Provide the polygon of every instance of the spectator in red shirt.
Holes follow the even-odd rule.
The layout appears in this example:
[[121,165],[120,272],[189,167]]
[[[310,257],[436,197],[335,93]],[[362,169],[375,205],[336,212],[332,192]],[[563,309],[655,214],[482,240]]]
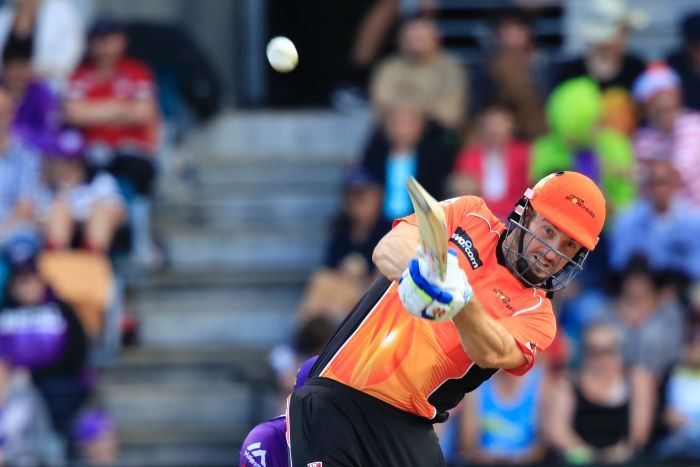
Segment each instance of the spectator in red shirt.
[[450,184],[453,195],[477,195],[483,197],[492,210],[501,220],[505,220],[512,210],[513,203],[518,199],[528,186],[527,176],[530,153],[529,144],[514,138],[514,116],[509,107],[501,104],[494,104],[486,109],[480,120],[478,139],[476,143],[461,151],[457,158]]
[[[82,130],[88,142],[88,159],[95,169],[104,168],[116,177],[126,192],[129,205],[135,256],[146,265],[152,264],[155,252],[150,235],[150,206],[149,201],[155,174],[154,162],[157,146],[159,122],[154,78],[148,66],[125,55],[128,39],[124,25],[115,19],[103,18],[97,20],[90,30],[87,59],[71,77],[67,91],[65,109],[68,122]],[[133,199],[130,192],[136,193]]]

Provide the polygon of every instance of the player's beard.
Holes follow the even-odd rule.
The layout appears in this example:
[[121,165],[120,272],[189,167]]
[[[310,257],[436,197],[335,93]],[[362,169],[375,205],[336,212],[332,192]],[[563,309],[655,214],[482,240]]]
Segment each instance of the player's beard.
[[533,270],[533,264],[532,264],[522,257],[519,257],[516,261],[515,266],[517,271],[520,276],[528,282],[533,285],[539,285],[545,282],[547,278],[543,278],[537,275]]

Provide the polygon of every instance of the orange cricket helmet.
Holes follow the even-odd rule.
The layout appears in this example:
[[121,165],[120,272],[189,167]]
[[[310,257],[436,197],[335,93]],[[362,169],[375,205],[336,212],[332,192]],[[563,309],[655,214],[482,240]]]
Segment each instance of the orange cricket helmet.
[[[505,261],[512,273],[524,284],[550,292],[562,289],[581,271],[589,252],[595,248],[605,221],[606,214],[605,201],[601,191],[591,179],[577,172],[558,172],[544,177],[531,189],[527,190],[509,217],[508,231],[503,246],[506,252]],[[578,253],[570,258],[538,236],[525,225],[526,212],[533,210],[582,246]],[[562,269],[545,277],[534,273],[538,268],[538,260],[529,258],[523,253],[533,241],[538,241],[565,260]]]
[[533,187],[530,202],[535,211],[587,249],[592,251],[598,242],[600,233],[604,225],[606,214],[605,200],[602,193],[598,187],[591,179],[584,175],[576,172],[567,171],[554,173],[543,178]]

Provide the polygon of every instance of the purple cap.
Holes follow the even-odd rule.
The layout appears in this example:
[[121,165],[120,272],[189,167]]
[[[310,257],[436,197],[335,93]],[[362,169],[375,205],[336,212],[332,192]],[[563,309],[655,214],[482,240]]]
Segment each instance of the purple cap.
[[313,356],[302,363],[298,371],[296,381],[293,390],[295,391],[301,387],[305,384],[310,374],[312,368],[316,362],[319,356]]
[[244,441],[239,454],[239,466],[244,467],[277,466],[281,467],[289,465],[288,460],[288,451],[286,439],[286,420],[284,415],[270,420],[266,421],[258,425],[252,429]]
[[86,143],[84,138],[79,131],[71,128],[68,128],[53,132],[46,137],[44,143],[40,145],[46,158],[71,161],[79,161],[84,159],[85,155]]
[[83,411],[75,421],[72,432],[73,438],[76,442],[81,443],[91,442],[101,438],[104,434],[112,431],[113,427],[111,417],[105,411],[96,409]]

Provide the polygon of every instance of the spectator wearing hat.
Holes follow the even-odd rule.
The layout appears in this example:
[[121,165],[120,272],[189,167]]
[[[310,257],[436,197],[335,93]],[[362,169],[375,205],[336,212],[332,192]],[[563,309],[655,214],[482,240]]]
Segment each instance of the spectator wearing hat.
[[128,39],[124,23],[112,18],[100,18],[90,28],[88,58],[71,77],[66,95],[65,112],[68,123],[80,129],[87,140],[89,164],[96,168],[104,168],[115,176],[127,198],[134,248],[133,252],[140,265],[151,265],[157,262],[158,253],[151,238],[150,219],[150,199],[155,178],[155,158],[158,145],[160,118],[157,106],[155,81],[151,71],[146,64],[125,56]]
[[683,42],[680,48],[674,51],[669,55],[667,60],[669,65],[673,68],[680,77],[682,90],[682,100],[685,107],[696,111],[700,111],[700,12],[693,12],[684,18],[681,24],[681,34]]
[[107,172],[92,172],[86,165],[84,155],[84,140],[77,130],[66,129],[54,134],[44,149],[45,161],[45,181],[48,189],[44,196],[44,208],[47,212],[46,233],[48,246],[53,249],[65,249],[75,245],[91,251],[107,252],[111,245],[114,234],[124,220],[124,203],[115,179]]
[[38,228],[35,208],[41,191],[40,174],[40,157],[17,138],[13,136],[11,130],[14,117],[14,108],[11,97],[5,89],[0,87],[0,245],[19,230],[27,228]]
[[34,148],[39,147],[44,139],[48,137],[50,132],[54,131],[59,127],[60,113],[60,105],[58,97],[46,81],[36,76],[32,68],[31,59],[31,48],[26,44],[8,44],[2,52],[2,70],[0,78],[11,97],[15,107],[15,113],[13,125],[13,132],[27,145]]
[[620,87],[630,91],[637,76],[643,72],[645,65],[643,60],[627,52],[627,34],[632,29],[641,29],[647,25],[648,17],[644,11],[630,9],[626,0],[591,0],[586,2],[579,25],[580,33],[586,45],[583,55],[564,62],[560,65],[557,76],[558,83],[580,76],[588,76],[597,82],[602,90],[612,87]]
[[636,132],[633,140],[639,168],[638,176],[643,179],[647,170],[646,165],[650,160],[669,160],[679,173],[682,187],[681,196],[687,197],[693,206],[700,207],[700,115],[683,107],[681,81],[676,72],[663,62],[656,62],[651,64],[635,83],[633,91],[635,99],[644,111],[647,124]]
[[0,9],[0,50],[19,46],[30,50],[32,69],[40,76],[49,80],[55,89],[61,89],[83,56],[85,45],[85,33],[83,21],[74,2],[67,0],[9,0]]
[[564,62],[560,65],[555,82],[558,84],[569,79],[582,76],[589,76],[600,86],[602,93],[603,110],[602,117],[606,124],[627,135],[633,132],[637,124],[637,117],[633,101],[630,95],[634,81],[644,70],[645,62],[637,56],[627,52],[627,37],[630,30],[645,28],[648,23],[648,16],[644,11],[631,9],[627,0],[589,0],[581,3],[582,9],[582,18],[577,24],[580,34],[585,42],[585,50],[583,55]]
[[8,253],[12,271],[9,281],[6,286],[6,300],[0,311],[0,343],[4,356],[12,365],[29,369],[33,381],[46,401],[55,429],[68,440],[73,418],[87,397],[90,388],[83,377],[87,362],[88,342],[85,331],[75,311],[71,306],[57,298],[40,272],[36,253],[10,249]]

